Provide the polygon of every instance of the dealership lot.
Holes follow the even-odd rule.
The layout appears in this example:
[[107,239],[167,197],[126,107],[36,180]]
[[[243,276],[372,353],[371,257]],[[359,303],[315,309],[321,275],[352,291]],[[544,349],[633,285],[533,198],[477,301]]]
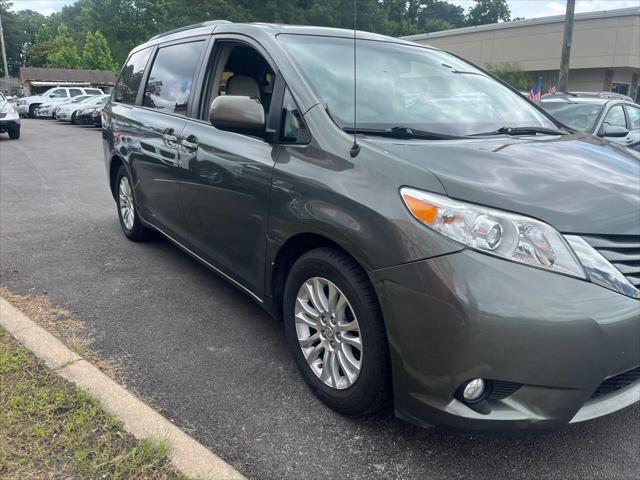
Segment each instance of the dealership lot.
[[327,409],[306,389],[287,350],[281,325],[267,317],[251,300],[161,238],[146,244],[133,244],[123,237],[106,181],[99,130],[39,120],[23,120],[22,138],[16,142],[0,135],[0,272],[2,285],[19,293],[47,292],[54,301],[73,310],[92,327],[99,352],[123,365],[127,386],[146,398],[183,428],[250,478],[519,478],[633,478],[640,469],[640,405],[594,422],[539,436],[495,437],[463,434],[414,427],[391,418],[368,421],[348,420]]

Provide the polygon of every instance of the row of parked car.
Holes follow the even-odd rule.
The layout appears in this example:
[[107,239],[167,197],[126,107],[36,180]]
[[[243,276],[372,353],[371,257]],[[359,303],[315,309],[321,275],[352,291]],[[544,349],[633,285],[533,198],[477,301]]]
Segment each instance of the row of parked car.
[[69,88],[55,87],[38,96],[27,97],[19,100],[17,108],[19,114],[33,118],[50,118],[77,124],[101,126],[101,113],[102,109],[110,97],[101,90],[96,88],[81,88],[77,87]]

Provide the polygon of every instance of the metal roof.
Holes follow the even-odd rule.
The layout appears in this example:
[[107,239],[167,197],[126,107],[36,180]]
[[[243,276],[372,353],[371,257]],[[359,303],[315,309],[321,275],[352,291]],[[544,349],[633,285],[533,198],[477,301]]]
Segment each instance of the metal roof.
[[[401,37],[406,40],[413,41],[427,40],[435,38],[479,32],[531,26],[564,22],[565,15],[552,16],[519,20],[453,29],[435,32]],[[640,15],[640,6],[621,9],[610,10],[582,13],[574,15],[576,21],[627,16]]]
[[60,83],[64,82],[75,83],[83,83],[105,85],[114,85],[116,81],[116,76],[112,71],[99,70],[63,69],[52,68],[20,67],[19,78],[20,83],[39,81],[37,82],[47,82]]

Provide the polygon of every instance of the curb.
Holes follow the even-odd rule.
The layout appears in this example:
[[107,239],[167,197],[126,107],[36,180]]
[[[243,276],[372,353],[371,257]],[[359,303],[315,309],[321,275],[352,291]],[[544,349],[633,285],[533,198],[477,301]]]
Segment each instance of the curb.
[[89,392],[98,399],[106,409],[115,415],[123,424],[125,430],[140,440],[150,438],[164,440],[170,449],[169,457],[174,466],[184,475],[205,480],[247,480],[244,476],[209,450],[113,380],[97,368],[66,347],[60,340],[30,319],[0,295],[0,324],[15,338],[38,357],[54,372]]

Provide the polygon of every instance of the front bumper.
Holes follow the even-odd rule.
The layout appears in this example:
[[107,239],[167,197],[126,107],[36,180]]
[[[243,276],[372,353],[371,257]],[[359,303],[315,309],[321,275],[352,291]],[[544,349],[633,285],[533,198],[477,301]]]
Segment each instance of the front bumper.
[[[640,366],[640,302],[588,282],[506,261],[468,250],[453,254],[376,271],[371,276],[380,298],[386,321],[393,367],[395,408],[398,416],[419,424],[434,424],[465,429],[543,429],[591,419],[616,411],[640,400],[640,385],[638,381],[623,388],[592,399],[594,393],[605,379]],[[485,400],[471,407],[454,397],[455,392],[464,382],[474,378],[481,378],[521,386],[505,398]]]
[[10,113],[6,113],[4,114],[0,113],[0,132],[5,132],[12,128],[19,127],[20,125],[20,119],[18,113],[12,112]]
[[82,114],[80,115],[76,115],[76,123],[83,125],[101,125],[101,118],[100,113],[93,112],[93,113]]
[[71,119],[73,112],[62,110],[61,110],[57,112],[56,116],[58,120],[67,121],[71,121]]

